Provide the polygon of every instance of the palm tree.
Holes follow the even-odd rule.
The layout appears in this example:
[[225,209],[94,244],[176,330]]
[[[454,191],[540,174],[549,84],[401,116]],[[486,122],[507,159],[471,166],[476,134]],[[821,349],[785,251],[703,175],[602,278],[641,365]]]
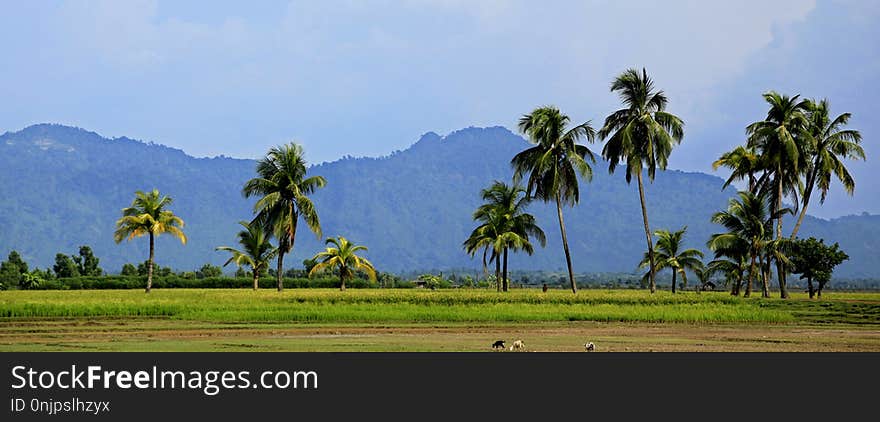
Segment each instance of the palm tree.
[[321,229],[319,219],[312,202],[308,197],[318,188],[325,186],[326,180],[320,176],[306,177],[306,163],[301,145],[291,143],[270,149],[266,156],[257,163],[258,176],[246,182],[242,191],[245,197],[260,196],[254,207],[255,217],[253,221],[264,225],[278,240],[277,267],[277,288],[279,292],[283,290],[283,256],[293,250],[298,223],[300,216],[315,235],[321,238]]
[[757,260],[770,237],[772,230],[770,215],[767,209],[767,195],[744,191],[740,191],[736,198],[731,199],[727,210],[715,213],[712,217],[712,221],[725,227],[727,232],[712,235],[708,244],[709,248],[716,251],[736,250],[735,256],[741,253],[745,244],[746,254],[750,261],[748,276],[744,297],[749,297],[751,293],[753,282],[759,271]]
[[745,179],[748,180],[749,192],[756,192],[757,188],[757,182],[755,174],[759,171],[763,169],[758,155],[754,148],[750,148],[739,146],[733,150],[723,154],[719,159],[712,163],[712,167],[716,170],[720,167],[726,167],[732,170],[731,174],[724,184],[722,189],[727,188],[733,181]]
[[[480,206],[474,214],[474,220],[485,222],[474,231],[464,245],[466,250],[472,255],[479,249],[477,243],[493,244],[493,256],[503,255],[503,268],[501,280],[501,289],[505,291],[509,290],[508,265],[508,256],[509,250],[522,250],[530,255],[535,251],[531,242],[532,237],[536,238],[543,247],[546,243],[545,233],[537,225],[534,216],[525,212],[525,208],[531,201],[524,195],[525,189],[518,185],[511,186],[496,180],[490,187],[481,191],[482,199],[487,202]],[[485,239],[481,241],[481,235],[485,235]],[[479,229],[484,226],[484,230]]]
[[650,289],[653,294],[656,290],[655,277],[656,272],[651,234],[648,218],[641,170],[646,167],[650,181],[654,180],[656,168],[665,169],[674,144],[680,143],[684,135],[683,129],[684,123],[679,117],[665,111],[668,99],[662,90],[656,90],[644,67],[641,73],[634,69],[628,69],[612,82],[611,91],[618,93],[625,108],[616,111],[607,117],[604,125],[598,134],[601,139],[609,138],[603,149],[602,155],[609,161],[609,172],[613,173],[620,162],[625,162],[627,167],[626,180],[628,184],[635,175],[637,180],[650,264],[649,272]]
[[346,279],[354,278],[354,270],[360,270],[365,272],[371,280],[376,280],[376,275],[374,267],[367,259],[357,256],[357,252],[363,250],[367,250],[366,246],[356,245],[348,240],[344,237],[340,236],[339,237],[326,239],[325,243],[335,245],[335,247],[328,247],[323,251],[315,255],[312,259],[319,262],[309,271],[309,277],[328,268],[334,268],[338,270],[341,283],[340,290],[344,292]]
[[514,171],[514,181],[520,181],[525,174],[529,175],[526,187],[526,199],[536,198],[546,202],[555,201],[562,240],[572,292],[577,292],[562,211],[563,203],[573,206],[579,202],[579,190],[578,175],[588,181],[592,179],[592,169],[588,161],[595,162],[594,154],[585,146],[577,143],[581,140],[594,141],[596,134],[589,121],[569,129],[570,118],[554,106],[539,107],[519,120],[519,130],[535,145],[517,154],[511,161]]
[[167,233],[179,239],[183,245],[188,240],[182,230],[185,221],[166,208],[174,201],[169,196],[161,196],[157,188],[149,192],[135,191],[135,198],[130,206],[122,210],[122,216],[116,223],[116,229],[114,233],[114,239],[117,244],[125,240],[130,240],[137,237],[149,235],[148,277],[145,292],[150,293],[151,289],[154,264],[154,245],[156,236]]
[[839,180],[848,194],[852,195],[855,187],[855,182],[842,160],[847,159],[866,159],[864,149],[860,146],[861,136],[858,130],[843,129],[848,123],[851,117],[851,113],[844,113],[831,120],[830,104],[827,99],[817,102],[809,100],[805,105],[808,121],[808,128],[804,135],[809,145],[809,157],[803,157],[807,168],[800,214],[790,237],[795,239],[805,215],[814,188],[818,187],[821,193],[820,204],[825,202],[833,174]]
[[504,223],[502,216],[497,210],[491,210],[479,216],[475,216],[475,220],[482,221],[482,224],[475,228],[463,244],[465,251],[471,256],[475,255],[478,250],[483,249],[483,254],[482,259],[484,272],[488,280],[487,260],[487,256],[490,251],[489,262],[495,262],[495,271],[496,289],[500,292],[502,288],[500,259],[501,249],[501,243],[499,240],[499,234]]
[[[772,184],[768,186],[772,203],[772,213],[776,219],[776,239],[782,238],[782,198],[787,194],[795,196],[799,176],[803,169],[801,158],[804,154],[805,142],[803,135],[809,125],[805,112],[808,102],[799,100],[799,95],[791,97],[771,91],[762,95],[770,107],[765,119],[747,126],[747,131],[749,135],[748,146],[759,151],[762,160],[772,176]],[[781,298],[787,298],[788,294],[786,289],[784,265],[780,260],[776,262]]]
[[270,261],[278,251],[269,241],[269,236],[264,230],[261,224],[255,224],[242,221],[238,223],[245,229],[238,233],[239,244],[242,246],[242,250],[226,246],[217,247],[215,250],[229,251],[232,255],[223,266],[233,262],[240,268],[246,266],[251,268],[253,277],[253,289],[257,290],[259,286],[259,278],[261,273],[267,270]]
[[742,283],[743,277],[748,265],[748,262],[744,254],[732,254],[726,257],[721,256],[716,251],[716,258],[707,265],[707,271],[711,274],[722,273],[724,276],[725,284],[731,285],[731,295],[738,296],[740,287]]
[[[682,244],[687,228],[685,225],[681,230],[673,232],[666,230],[658,230],[653,234],[658,237],[654,253],[655,270],[660,270],[668,268],[672,270],[672,294],[676,293],[677,274],[682,275],[683,287],[686,287],[686,270],[695,271],[702,267],[702,261],[703,253],[695,249],[688,249],[682,250]],[[650,263],[650,259],[647,252],[639,265],[640,268],[646,268]]]
[[694,274],[698,277],[699,283],[695,287],[696,291],[699,295],[704,288],[710,283],[713,275],[714,275],[710,268],[701,262],[699,266],[693,269]]

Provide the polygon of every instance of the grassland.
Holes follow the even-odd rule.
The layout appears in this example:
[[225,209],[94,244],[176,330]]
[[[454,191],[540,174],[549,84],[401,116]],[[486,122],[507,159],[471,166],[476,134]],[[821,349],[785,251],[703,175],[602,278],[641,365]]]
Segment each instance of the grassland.
[[532,350],[578,350],[586,339],[601,344],[602,350],[836,350],[880,351],[880,293],[827,293],[822,300],[811,300],[797,294],[790,300],[733,297],[724,293],[650,293],[630,290],[583,290],[575,296],[566,291],[519,290],[503,294],[481,290],[309,290],[261,291],[222,289],[165,289],[146,295],[140,290],[87,291],[0,291],[0,350],[462,350],[483,350],[497,338],[523,338]]

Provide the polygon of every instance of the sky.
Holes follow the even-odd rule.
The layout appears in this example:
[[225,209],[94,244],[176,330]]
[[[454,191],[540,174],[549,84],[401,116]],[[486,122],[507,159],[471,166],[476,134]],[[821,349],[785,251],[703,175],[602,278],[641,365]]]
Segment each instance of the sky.
[[870,98],[877,96],[880,71],[880,2],[872,0],[616,1],[411,0],[377,1],[52,1],[29,2],[0,0],[0,100],[0,132],[18,130],[32,124],[50,122],[82,127],[108,137],[125,136],[179,148],[194,156],[260,157],[271,146],[291,141],[303,144],[310,162],[332,161],[344,156],[380,156],[406,148],[428,130],[443,134],[469,126],[504,126],[513,129],[519,117],[540,105],[557,105],[576,122],[591,120],[595,126],[621,105],[609,88],[612,78],[629,67],[645,68],[670,99],[668,110],[685,119],[685,141],[672,153],[670,168],[711,173],[711,161],[745,140],[744,127],[767,114],[761,94],[769,90],[831,100],[832,113],[853,112],[851,128],[862,130],[868,161],[850,165],[857,181],[856,195],[849,197],[835,184],[825,205],[811,207],[811,214],[827,218],[864,212],[880,213],[880,188],[871,181],[880,173],[875,154],[879,129]]

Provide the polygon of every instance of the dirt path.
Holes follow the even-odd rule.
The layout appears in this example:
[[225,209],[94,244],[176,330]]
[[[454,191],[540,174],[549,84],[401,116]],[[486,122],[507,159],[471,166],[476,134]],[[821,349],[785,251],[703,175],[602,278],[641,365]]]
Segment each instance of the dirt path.
[[880,329],[875,325],[858,326],[850,325],[711,325],[583,322],[484,326],[480,325],[329,326],[317,325],[249,324],[214,324],[159,320],[76,320],[42,320],[0,325],[0,351],[76,350],[137,351],[233,351],[237,350],[292,351],[491,351],[490,344],[502,338],[509,346],[514,340],[523,339],[527,351],[561,351],[582,352],[584,342],[593,342],[599,352],[704,351],[880,351]]

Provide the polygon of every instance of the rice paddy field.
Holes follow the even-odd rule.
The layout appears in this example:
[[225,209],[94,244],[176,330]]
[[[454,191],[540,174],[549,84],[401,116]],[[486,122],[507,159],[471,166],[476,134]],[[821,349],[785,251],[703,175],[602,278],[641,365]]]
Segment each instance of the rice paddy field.
[[583,343],[593,341],[599,351],[880,351],[880,293],[852,293],[826,292],[821,300],[811,300],[802,294],[794,294],[790,300],[734,297],[722,292],[649,293],[641,290],[581,290],[577,295],[561,290],[542,291],[527,289],[501,293],[484,290],[354,290],[290,289],[280,293],[273,290],[203,289],[156,289],[148,295],[136,290],[0,291],[0,351],[241,351],[491,351],[490,344],[499,339],[523,339],[527,351],[583,351]]

